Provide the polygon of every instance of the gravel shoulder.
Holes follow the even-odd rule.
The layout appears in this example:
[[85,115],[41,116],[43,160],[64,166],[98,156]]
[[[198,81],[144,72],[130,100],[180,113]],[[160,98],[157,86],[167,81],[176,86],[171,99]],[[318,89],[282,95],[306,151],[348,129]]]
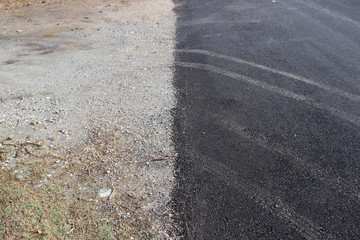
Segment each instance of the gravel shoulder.
[[[159,237],[168,238],[173,235],[176,227],[171,220],[173,213],[169,205],[171,191],[174,185],[174,164],[175,153],[172,141],[172,121],[170,112],[175,105],[174,90],[172,84],[172,69],[175,27],[175,16],[172,11],[173,3],[169,0],[99,1],[82,0],[17,7],[9,7],[3,2],[0,6],[0,135],[2,140],[10,143],[23,142],[39,142],[47,148],[55,149],[54,154],[64,159],[64,164],[81,163],[92,178],[84,178],[84,172],[71,172],[71,181],[77,186],[67,188],[67,193],[98,204],[100,209],[110,209],[115,212],[129,223],[148,224],[147,228],[155,229]],[[1,159],[1,169],[13,168],[18,158]],[[55,171],[37,184],[41,184],[46,181],[56,183],[63,181]],[[111,188],[111,200],[99,198],[99,189]]]

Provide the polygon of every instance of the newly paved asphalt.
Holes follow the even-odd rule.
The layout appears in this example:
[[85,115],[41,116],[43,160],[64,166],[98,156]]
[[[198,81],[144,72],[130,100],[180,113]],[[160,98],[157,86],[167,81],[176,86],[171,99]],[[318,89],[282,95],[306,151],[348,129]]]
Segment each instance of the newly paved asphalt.
[[360,0],[176,0],[176,11],[178,15],[175,84],[178,90],[178,107],[174,114],[176,126],[178,185],[175,197],[180,222],[183,226],[185,239],[360,239]]

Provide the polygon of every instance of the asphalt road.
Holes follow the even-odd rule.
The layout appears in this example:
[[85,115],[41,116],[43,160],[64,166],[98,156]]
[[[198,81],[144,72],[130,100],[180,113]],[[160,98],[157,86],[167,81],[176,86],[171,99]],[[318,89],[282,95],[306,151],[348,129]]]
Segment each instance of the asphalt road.
[[178,17],[175,84],[178,89],[178,106],[175,114],[177,150],[178,185],[175,197],[180,218],[186,239],[360,239],[360,0],[176,0]]

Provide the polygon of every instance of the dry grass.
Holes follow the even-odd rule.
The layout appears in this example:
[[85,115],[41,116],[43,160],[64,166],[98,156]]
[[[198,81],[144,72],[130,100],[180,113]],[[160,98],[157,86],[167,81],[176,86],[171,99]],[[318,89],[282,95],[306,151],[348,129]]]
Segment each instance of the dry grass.
[[151,230],[143,231],[126,223],[100,199],[91,201],[83,198],[79,195],[73,195],[66,191],[75,184],[71,179],[74,174],[85,175],[84,181],[91,181],[91,173],[86,170],[88,166],[73,163],[57,155],[57,150],[52,147],[44,147],[44,144],[37,142],[25,142],[11,143],[11,141],[1,141],[0,146],[0,159],[3,166],[0,172],[0,239],[127,239],[150,239],[155,237]]
[[10,182],[6,181],[1,181],[0,193],[2,197],[0,201],[1,211],[0,216],[2,220],[0,227],[0,235],[2,239],[17,239],[21,238],[30,239],[38,238],[43,239],[117,239],[115,238],[123,233],[115,229],[116,223],[109,221],[103,221],[104,214],[98,214],[91,203],[80,200],[72,200],[67,199],[60,189],[54,186],[45,185],[35,189],[32,185],[14,180]]

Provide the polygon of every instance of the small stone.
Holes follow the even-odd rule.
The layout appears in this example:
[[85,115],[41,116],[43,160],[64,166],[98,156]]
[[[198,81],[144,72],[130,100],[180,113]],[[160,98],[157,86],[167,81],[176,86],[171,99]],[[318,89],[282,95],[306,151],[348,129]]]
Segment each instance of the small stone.
[[20,33],[24,31],[20,29],[15,32]]
[[112,191],[112,189],[110,188],[104,188],[100,190],[99,191],[98,193],[100,197],[109,197],[111,195]]
[[35,120],[31,122],[31,125],[35,126],[36,125],[40,123],[40,121],[39,120]]

